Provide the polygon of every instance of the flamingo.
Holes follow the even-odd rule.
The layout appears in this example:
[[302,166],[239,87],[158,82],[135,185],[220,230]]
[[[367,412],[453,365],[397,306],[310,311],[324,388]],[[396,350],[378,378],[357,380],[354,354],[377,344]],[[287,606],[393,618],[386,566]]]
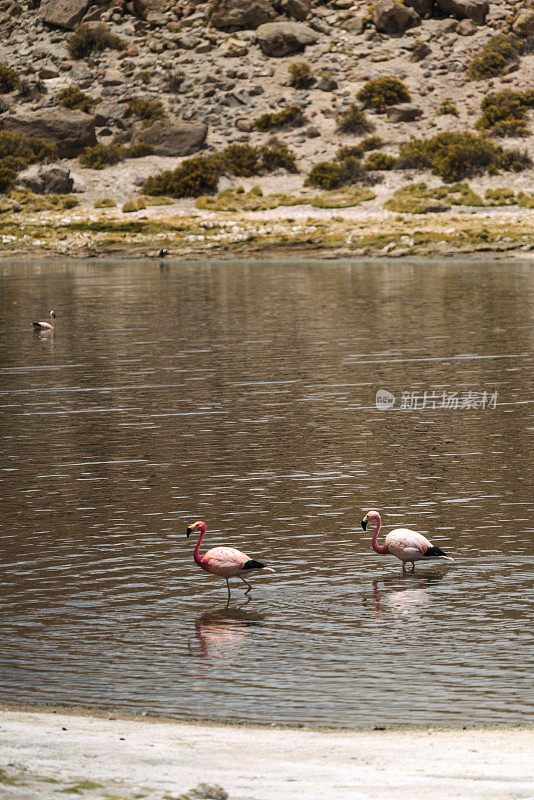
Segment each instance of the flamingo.
[[412,573],[415,569],[415,561],[425,559],[441,559],[450,561],[454,560],[439,548],[434,546],[426,537],[419,533],[406,528],[398,528],[387,534],[384,540],[384,545],[379,545],[377,541],[381,526],[381,518],[379,512],[375,510],[371,510],[366,514],[361,523],[363,530],[366,530],[369,521],[376,521],[377,526],[373,533],[372,546],[375,551],[380,554],[390,554],[401,560],[403,564],[403,573],[407,562],[412,562]]
[[42,321],[38,322],[33,321],[33,326],[35,329],[46,330],[51,330],[51,331],[55,330],[55,312],[52,310],[50,313],[51,322]]
[[194,552],[194,560],[203,570],[226,579],[229,601],[230,593],[229,577],[239,576],[247,586],[245,595],[252,589],[252,585],[241,575],[251,570],[260,570],[273,573],[273,569],[268,567],[261,562],[251,558],[246,554],[234,548],[222,546],[210,549],[202,557],[199,552],[201,544],[206,532],[206,524],[202,521],[198,521],[187,527],[186,532],[187,539],[193,532],[200,532],[200,536],[197,542]]

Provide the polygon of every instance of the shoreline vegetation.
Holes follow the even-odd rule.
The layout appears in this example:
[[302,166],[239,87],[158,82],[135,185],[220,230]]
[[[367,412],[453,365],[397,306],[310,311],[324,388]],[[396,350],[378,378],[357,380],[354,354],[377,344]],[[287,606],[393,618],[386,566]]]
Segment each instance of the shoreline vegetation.
[[287,727],[191,722],[135,715],[123,711],[0,704],[0,784],[7,798],[51,800],[61,792],[96,799],[184,800],[188,797],[221,799],[228,798],[258,798],[262,800],[333,797],[339,800],[353,798],[356,789],[360,798],[413,798],[430,791],[434,800],[456,797],[475,799],[498,797],[503,800],[530,795],[534,789],[531,767],[534,726],[454,728],[429,725],[400,728],[355,729]]
[[[109,256],[146,257],[168,256],[178,259],[212,256],[222,257],[254,255],[259,256],[367,257],[446,256],[480,254],[495,257],[503,253],[531,259],[534,249],[534,210],[517,206],[473,208],[451,206],[449,210],[415,214],[385,212],[363,207],[348,193],[323,192],[312,196],[313,204],[306,198],[290,206],[291,197],[284,206],[269,206],[271,195],[258,199],[266,201],[258,210],[219,210],[216,198],[207,198],[195,208],[193,204],[148,205],[144,199],[136,210],[62,208],[60,196],[44,209],[28,198],[0,216],[0,255],[4,257],[48,256],[97,257]],[[422,188],[416,202],[429,204],[443,202],[426,195]],[[236,198],[227,195],[221,199],[232,209]],[[402,208],[406,198],[398,197],[398,207]]]

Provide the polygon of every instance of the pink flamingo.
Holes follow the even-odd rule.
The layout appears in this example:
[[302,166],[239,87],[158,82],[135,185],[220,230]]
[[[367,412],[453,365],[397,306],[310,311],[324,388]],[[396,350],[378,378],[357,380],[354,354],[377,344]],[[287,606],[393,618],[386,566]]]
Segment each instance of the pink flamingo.
[[441,559],[450,561],[454,560],[438,547],[433,546],[431,542],[421,534],[406,528],[398,528],[387,534],[384,540],[384,545],[379,545],[377,541],[381,526],[381,517],[377,510],[371,510],[366,514],[361,523],[363,530],[365,530],[369,521],[376,521],[377,526],[373,533],[372,546],[375,551],[380,554],[390,554],[403,561],[403,573],[407,562],[412,562],[412,572],[415,568],[415,561],[425,559]]
[[33,326],[35,329],[46,330],[51,330],[51,331],[55,330],[55,312],[52,310],[50,313],[51,322],[42,321],[38,322],[33,321]]
[[252,559],[244,553],[234,548],[222,546],[210,549],[202,557],[199,552],[201,544],[206,532],[206,524],[201,520],[187,527],[186,532],[187,539],[194,531],[201,532],[194,551],[194,560],[203,570],[226,579],[229,601],[230,593],[229,577],[239,576],[247,586],[246,595],[253,587],[242,575],[252,570],[262,570],[266,572],[275,572],[272,568],[265,566],[262,562]]

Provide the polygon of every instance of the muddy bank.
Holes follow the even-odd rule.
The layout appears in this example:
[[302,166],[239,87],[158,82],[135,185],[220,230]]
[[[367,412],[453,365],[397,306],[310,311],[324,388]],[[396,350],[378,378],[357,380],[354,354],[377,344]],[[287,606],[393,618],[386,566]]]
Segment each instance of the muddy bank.
[[455,798],[503,800],[533,796],[534,788],[532,772],[533,728],[373,730],[316,730],[247,726],[229,726],[132,717],[113,713],[74,713],[61,710],[16,709],[6,708],[0,711],[0,769],[1,797],[17,800],[52,800],[61,792],[91,798],[174,798],[202,782],[221,785],[232,799],[285,800],[345,798],[410,800],[430,796],[435,800]]

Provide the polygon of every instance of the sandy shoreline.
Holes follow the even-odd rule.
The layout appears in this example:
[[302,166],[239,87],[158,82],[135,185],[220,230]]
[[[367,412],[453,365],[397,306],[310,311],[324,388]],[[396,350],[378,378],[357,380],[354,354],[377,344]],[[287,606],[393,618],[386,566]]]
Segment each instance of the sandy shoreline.
[[350,798],[401,800],[431,795],[433,800],[445,800],[449,798],[515,800],[534,797],[534,728],[441,729],[432,727],[405,730],[323,730],[189,723],[101,711],[0,707],[0,796],[6,800],[57,800],[58,792],[93,798],[174,798],[202,782],[221,785],[233,800],[272,800],[276,798],[318,800]]

